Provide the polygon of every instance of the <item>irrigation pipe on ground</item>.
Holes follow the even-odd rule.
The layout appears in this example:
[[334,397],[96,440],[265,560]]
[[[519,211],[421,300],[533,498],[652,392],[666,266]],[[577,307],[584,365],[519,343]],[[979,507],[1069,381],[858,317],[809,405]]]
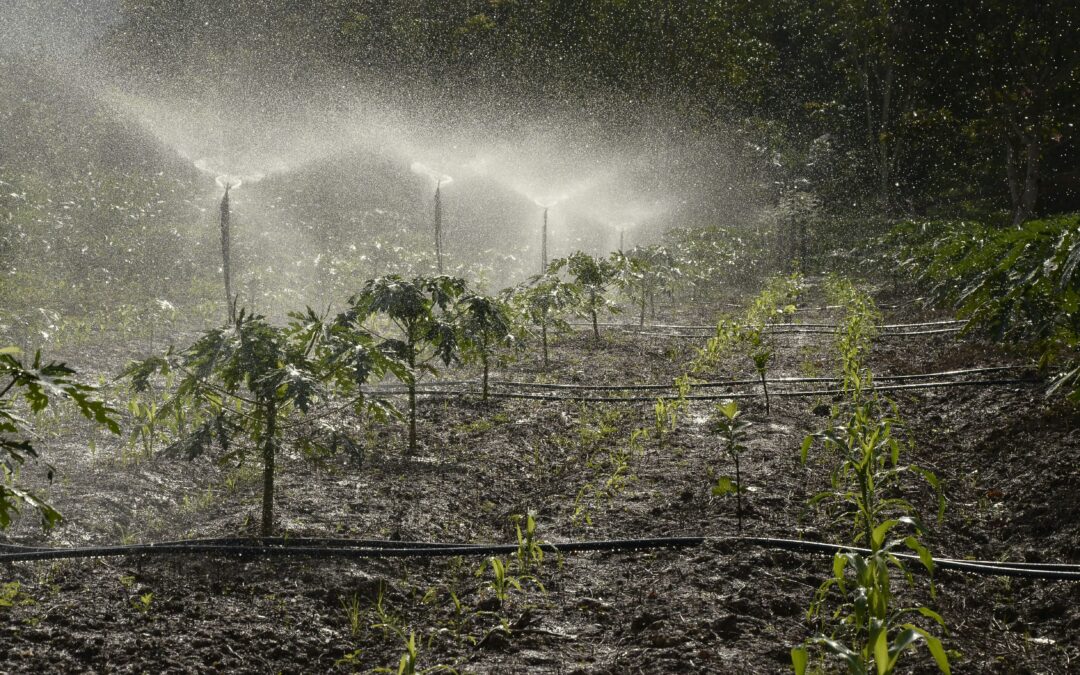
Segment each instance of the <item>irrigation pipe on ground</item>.
[[[509,380],[491,380],[488,385],[527,389],[604,391],[631,391],[672,390],[677,388],[674,384],[593,385],[507,381]],[[1016,366],[998,366],[963,369],[916,374],[894,375],[875,375],[874,380],[882,381],[930,379],[963,375],[1031,369],[1030,366],[1020,365]],[[740,380],[693,382],[688,386],[692,389],[714,388],[741,385],[760,385],[761,379]],[[792,377],[788,378],[767,378],[765,383],[772,384],[824,382],[839,382],[841,378],[831,377]],[[476,381],[446,383],[449,384],[477,384]],[[397,387],[401,385],[391,385]]]
[[[604,391],[643,391],[676,389],[675,384],[648,384],[598,385],[559,383],[527,382],[504,380],[490,380],[488,385],[524,389]],[[876,381],[892,381],[930,379],[963,375],[1022,370],[1033,370],[1034,366],[1022,365],[994,366],[922,373],[897,375],[874,375]],[[417,394],[444,393],[441,388],[446,387],[471,386],[479,384],[478,378],[471,380],[450,380],[430,382],[417,387]],[[756,378],[740,380],[690,382],[690,389],[715,388],[740,385],[758,385],[762,381]],[[829,382],[839,382],[841,378],[831,377],[784,377],[766,379],[767,384]],[[365,394],[392,393],[407,393],[408,388],[400,383],[387,385],[365,385],[362,389]]]
[[[312,539],[268,538],[264,539],[222,538],[148,544],[62,548],[27,547],[8,545],[0,545],[0,562],[8,562],[143,555],[219,555],[239,557],[290,557],[364,559],[508,555],[518,552],[519,545],[400,542],[373,540]],[[708,542],[736,545],[749,545],[764,548],[806,553],[833,554],[844,552],[871,553],[868,549],[828,543],[786,539],[736,536],[732,537],[685,536],[540,544],[548,553],[637,551],[660,549],[679,549],[699,546]],[[973,561],[948,558],[933,558],[934,568],[986,575],[1054,580],[1080,581],[1080,565],[1064,564],[1013,563],[996,561]],[[896,558],[914,562],[921,560],[916,554],[892,553]]]
[[[524,399],[535,400],[597,402],[611,403],[654,402],[659,399],[666,400],[674,400],[680,397],[670,395],[652,396],[629,396],[625,397],[609,396],[563,395],[538,394],[491,391],[488,398]],[[1035,384],[1039,380],[1023,379],[999,379],[997,380],[965,381],[946,381],[911,384],[887,385],[869,388],[870,391],[892,391],[974,386],[989,386]],[[731,392],[720,394],[682,396],[682,400],[727,400],[757,398],[762,397],[764,393],[748,393]],[[770,396],[785,397],[802,397],[844,395],[843,389],[823,389],[806,391],[778,391],[770,392]]]
[[[713,324],[650,324],[612,323],[601,324],[597,326],[614,327],[630,332],[653,329],[666,330],[690,330],[715,331],[717,326]],[[935,326],[945,326],[969,323],[967,319],[951,319],[925,322],[885,324],[876,327],[885,330],[896,330],[908,328],[921,328]],[[773,322],[762,324],[766,328],[793,328],[797,329],[808,328],[829,328],[836,329],[843,326],[838,323],[777,323]],[[591,323],[573,323],[569,325],[577,327],[591,327]]]
[[[876,339],[887,337],[920,336],[955,333],[963,332],[965,327],[948,328],[912,331],[884,331],[878,332],[872,337]],[[799,329],[793,325],[794,329],[782,330],[768,330],[769,335],[836,335],[836,330],[816,329]],[[708,337],[707,333],[646,332],[634,331],[633,334],[648,337],[659,337],[697,339]]]

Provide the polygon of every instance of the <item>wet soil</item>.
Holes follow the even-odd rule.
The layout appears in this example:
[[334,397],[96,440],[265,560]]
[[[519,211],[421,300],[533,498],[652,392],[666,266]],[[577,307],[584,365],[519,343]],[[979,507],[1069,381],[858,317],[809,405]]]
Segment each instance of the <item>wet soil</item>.
[[[427,541],[516,543],[513,517],[533,513],[543,542],[695,535],[711,537],[705,545],[689,549],[550,555],[526,574],[508,559],[520,583],[499,600],[490,568],[478,575],[483,558],[360,560],[205,557],[128,557],[1,564],[0,577],[12,606],[0,605],[0,672],[368,672],[397,669],[410,635],[415,637],[417,670],[441,666],[474,673],[790,673],[790,649],[819,630],[806,615],[816,590],[831,572],[830,557],[755,548],[725,539],[738,533],[734,498],[711,495],[718,475],[734,472],[710,425],[711,402],[691,402],[661,446],[655,437],[633,443],[632,432],[653,425],[653,405],[464,398],[422,400],[419,452],[405,453],[403,425],[340,419],[365,451],[313,458],[295,450],[295,434],[280,461],[276,502],[278,531],[292,535]],[[935,522],[933,495],[914,480],[902,495],[922,508],[932,528],[925,541],[938,557],[1080,563],[1080,415],[1031,384],[904,391],[895,396],[912,442],[907,459],[937,473],[948,499],[943,521]],[[110,544],[256,534],[261,484],[257,469],[171,459],[90,431],[70,413],[42,430],[56,478],[50,486],[27,472],[65,516],[64,524],[44,536],[29,512],[0,538],[0,543],[60,545]],[[944,616],[954,673],[1067,673],[1080,657],[1080,591],[1075,583],[974,576],[938,570],[932,599],[924,576],[894,580],[897,606],[928,605]],[[739,401],[753,427],[740,467],[745,487],[743,534],[848,543],[850,528],[808,504],[809,497],[826,488],[834,459],[814,450],[805,467],[797,460],[803,436],[827,425],[830,398],[773,398],[768,417],[762,400]],[[609,327],[598,344],[585,332],[558,339],[547,374],[533,354],[505,367],[504,379],[589,383],[670,383],[704,340],[625,333]],[[877,375],[1029,363],[1025,356],[969,335],[946,334],[880,340],[870,359]],[[773,376],[827,375],[836,370],[830,335],[778,336]],[[121,354],[74,350],[66,360],[85,373],[115,374],[124,360]],[[903,304],[884,313],[888,323],[950,317]],[[713,322],[716,308],[701,307],[662,317],[667,322]],[[936,672],[928,653],[920,649],[903,658],[901,672]],[[753,377],[752,362],[739,356],[709,377]],[[827,320],[828,312],[807,313],[799,321]],[[616,473],[620,452],[630,458],[624,471]],[[824,304],[811,288],[803,303]]]

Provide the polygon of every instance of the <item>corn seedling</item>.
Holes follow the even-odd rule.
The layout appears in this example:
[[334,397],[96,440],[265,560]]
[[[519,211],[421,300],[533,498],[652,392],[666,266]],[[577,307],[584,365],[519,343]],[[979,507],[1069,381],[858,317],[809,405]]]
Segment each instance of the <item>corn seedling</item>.
[[499,602],[503,603],[508,600],[511,589],[522,590],[521,582],[516,577],[509,573],[507,564],[501,559],[497,557],[489,557],[482,562],[476,573],[477,577],[482,577],[489,567],[492,573],[492,578],[489,583],[490,588]]
[[767,373],[769,365],[774,355],[774,349],[764,338],[760,329],[751,330],[748,340],[750,347],[750,357],[761,382],[766,404],[766,415],[771,415],[770,402],[767,381]]
[[677,426],[679,413],[687,406],[687,397],[691,388],[691,377],[688,373],[674,379],[677,394],[677,398],[673,399],[658,398],[654,406],[654,430],[657,437],[659,447],[663,449],[666,436],[674,432]]
[[13,607],[16,603],[21,593],[21,586],[19,582],[13,581],[0,584],[0,608]]
[[340,602],[349,627],[351,636],[355,639],[359,634],[362,626],[361,621],[362,615],[361,604],[359,596],[355,593],[348,598],[341,598]]
[[519,515],[513,516],[518,546],[516,557],[518,572],[528,575],[534,567],[539,570],[543,563],[544,553],[541,543],[536,535],[537,526],[533,514],[529,513],[524,516],[525,525],[524,532],[521,525],[523,517]]
[[576,527],[593,525],[589,508],[590,502],[590,498],[595,489],[592,484],[585,484],[578,492],[574,501],[574,511],[571,518],[572,525]]
[[[872,375],[864,363],[874,316],[872,303],[847,280],[830,279],[830,292],[848,308],[847,320],[837,341],[844,374],[848,414],[843,424],[832,423],[829,429],[807,437],[801,446],[801,460],[804,464],[815,440],[840,461],[831,474],[831,489],[813,496],[811,504],[832,503],[852,525],[854,543],[868,546],[870,554],[839,553],[834,556],[832,576],[818,589],[809,614],[817,617],[835,589],[844,599],[831,616],[840,622],[832,636],[818,635],[790,652],[796,675],[804,675],[809,664],[809,647],[821,647],[846,663],[849,673],[862,675],[872,669],[880,675],[892,674],[902,653],[924,641],[941,672],[950,673],[948,659],[939,638],[905,619],[916,614],[945,628],[944,620],[929,607],[895,608],[892,597],[890,569],[896,569],[913,584],[913,577],[892,552],[902,546],[913,551],[931,576],[933,572],[932,555],[919,539],[924,531],[914,504],[894,494],[902,488],[901,479],[912,473],[921,476],[937,492],[939,520],[945,504],[936,476],[930,471],[900,462],[903,446],[893,432],[901,425],[896,405],[869,393]],[[902,526],[914,532],[906,535],[894,533]]]
[[372,672],[381,673],[388,673],[392,675],[423,675],[440,672],[457,673],[455,669],[441,664],[426,668],[419,668],[420,651],[415,632],[411,631],[406,635],[405,631],[396,626],[392,628],[402,644],[404,651],[399,661],[396,669],[389,667],[377,667]]

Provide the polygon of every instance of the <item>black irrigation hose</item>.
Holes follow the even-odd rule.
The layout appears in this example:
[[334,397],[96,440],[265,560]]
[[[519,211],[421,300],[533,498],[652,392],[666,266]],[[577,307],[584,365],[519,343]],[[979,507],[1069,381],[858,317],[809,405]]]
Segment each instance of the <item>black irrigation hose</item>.
[[[173,543],[41,549],[30,548],[16,552],[0,553],[0,563],[7,562],[142,555],[185,555],[212,554],[243,557],[248,556],[363,559],[368,558],[447,557],[470,555],[500,555],[517,553],[518,545],[437,544],[405,547],[393,546],[401,542],[379,542],[380,546],[364,547],[340,547],[277,545],[259,545],[258,540],[242,540],[245,544],[195,543],[179,542]],[[557,553],[595,551],[633,551],[666,548],[683,548],[701,545],[705,541],[705,537],[669,537],[626,540],[590,541],[540,545],[546,552]]]
[[[597,326],[617,328],[629,332],[637,332],[655,329],[672,331],[685,330],[708,331],[715,331],[717,327],[715,324],[651,324],[641,325],[632,323],[598,322]],[[954,319],[925,322],[885,324],[876,327],[880,329],[887,330],[961,324],[969,323],[964,319]],[[765,323],[764,328],[830,328],[834,329],[842,327],[842,324],[834,323]],[[575,327],[591,328],[592,324],[584,322],[575,322],[568,325]]]
[[[872,339],[886,337],[919,336],[940,334],[959,333],[966,328],[951,328],[915,331],[882,331],[875,334]],[[837,331],[822,329],[793,329],[789,330],[770,330],[769,335],[835,335]],[[694,339],[709,337],[706,333],[644,332],[635,332],[634,334],[647,337],[660,337]]]
[[[1080,565],[1015,563],[992,561],[971,561],[948,558],[933,558],[934,569],[944,569],[985,575],[1067,581],[1080,581]],[[869,549],[850,546],[798,540],[749,537],[730,537],[729,541],[751,544],[767,548],[787,550],[797,552],[832,554],[847,552],[854,552],[864,555],[872,553]],[[920,560],[916,554],[896,552],[891,554],[900,559],[916,562]]]
[[[65,548],[67,549],[3,546],[0,563],[7,562],[142,555],[189,555],[212,554],[242,557],[287,557],[359,559],[364,558],[447,557],[471,555],[499,555],[516,553],[520,548],[514,544],[501,545],[409,542],[373,540],[310,539],[270,538],[264,539],[222,538],[151,544]],[[666,537],[539,544],[545,552],[556,553],[599,551],[608,552],[690,548],[712,541],[752,545],[771,549],[827,554],[854,552],[865,555],[870,553],[869,549],[811,541],[740,536],[716,538],[696,537]],[[1080,565],[970,561],[947,558],[934,558],[934,568],[987,575],[1055,580],[1080,581]],[[919,561],[918,555],[896,552],[894,557],[915,562]],[[328,541],[333,545],[317,545]]]
[[[491,380],[488,385],[524,389],[604,391],[638,391],[671,390],[677,389],[674,384],[595,385],[525,382],[502,380]],[[941,377],[1018,370],[1030,370],[1031,366],[994,366],[990,367],[963,369],[917,374],[895,375],[875,375],[873,380],[880,381],[931,379]],[[758,385],[762,381],[758,378],[741,380],[695,382],[690,384],[691,389],[716,388],[741,385]],[[792,377],[790,378],[769,378],[765,380],[769,384],[826,382],[840,382],[840,377]],[[476,384],[476,381],[467,381],[462,384]]]
[[[611,403],[654,402],[659,399],[666,400],[674,400],[680,397],[670,395],[656,396],[628,396],[624,397],[606,396],[564,395],[534,394],[490,391],[489,398]],[[889,385],[870,387],[867,391],[891,391],[973,386],[1017,385],[1038,383],[1038,380],[1026,379],[999,379],[997,380],[963,381],[947,381],[911,384]],[[760,398],[763,394],[757,393],[730,393],[703,395],[686,395],[682,400],[699,400],[704,401]],[[800,397],[844,395],[845,391],[841,389],[825,389],[806,391],[772,392],[772,395],[782,397]]]

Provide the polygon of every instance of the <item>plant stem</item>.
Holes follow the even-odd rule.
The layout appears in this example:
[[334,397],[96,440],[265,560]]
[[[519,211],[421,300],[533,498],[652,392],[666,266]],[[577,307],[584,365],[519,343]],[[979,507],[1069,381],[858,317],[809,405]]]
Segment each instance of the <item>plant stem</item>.
[[543,349],[543,367],[546,372],[549,365],[548,338],[547,323],[546,314],[541,324],[542,341]]
[[735,451],[734,456],[736,472],[736,484],[737,506],[737,516],[738,530],[741,535],[743,529],[742,514],[742,502],[741,497],[742,493],[741,486],[741,481],[739,457],[739,453]]
[[274,488],[276,417],[277,405],[275,400],[271,398],[264,405],[266,420],[265,436],[263,446],[263,484],[261,530],[261,536],[268,537],[273,534],[273,498]]
[[482,389],[482,400],[487,401],[489,390],[488,384],[489,376],[489,361],[486,351],[482,353],[481,358],[483,370]]
[[410,413],[409,426],[408,449],[409,454],[414,454],[416,450],[416,385],[414,377],[410,377],[408,384],[408,394]]

